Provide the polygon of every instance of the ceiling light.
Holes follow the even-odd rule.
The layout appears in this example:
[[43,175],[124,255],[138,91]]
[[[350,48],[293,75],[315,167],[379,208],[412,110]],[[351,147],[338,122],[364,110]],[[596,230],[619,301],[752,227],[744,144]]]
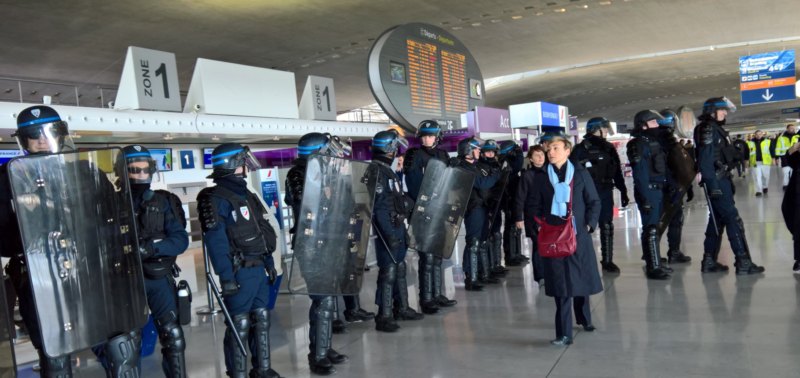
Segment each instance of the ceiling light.
[[586,9],[590,8],[589,7],[589,5],[587,4],[585,4],[581,6],[581,8]]
[[608,0],[603,0],[605,1],[601,1],[597,4],[602,5],[611,5],[612,3],[612,2]]
[[341,55],[337,54],[332,54],[331,57],[333,59],[337,59],[341,57]]
[[319,63],[323,63],[327,61],[324,59],[318,59],[314,62]]
[[162,139],[166,141],[169,141],[174,139],[173,135],[172,137],[170,133],[166,134],[165,134]]
[[502,21],[503,20],[498,19],[494,19],[490,21],[492,22],[490,23],[498,23]]
[[535,13],[536,16],[540,16],[544,14],[544,13],[540,11],[540,12]]
[[479,22],[474,22],[476,23],[472,23],[471,26],[476,27],[482,26],[481,25],[481,23]]
[[715,49],[715,47],[714,46],[710,46],[709,49],[710,51],[714,51]]
[[280,139],[280,137],[279,136],[275,136],[271,139],[274,141],[279,141]]
[[77,133],[78,132],[74,132],[70,134],[71,138],[76,139],[80,139],[81,137],[82,136]]
[[463,28],[460,26],[456,26],[452,27],[452,30],[460,30]]
[[215,136],[212,136],[211,140],[216,142],[220,140],[220,139],[217,135],[213,135]]
[[301,65],[301,68],[306,68],[310,66],[310,64],[309,63],[305,63]]
[[559,9],[555,9],[554,12],[559,13],[565,13],[567,10],[564,8],[557,8]]
[[517,15],[510,17],[514,20],[518,20],[523,18],[524,17],[520,15]]

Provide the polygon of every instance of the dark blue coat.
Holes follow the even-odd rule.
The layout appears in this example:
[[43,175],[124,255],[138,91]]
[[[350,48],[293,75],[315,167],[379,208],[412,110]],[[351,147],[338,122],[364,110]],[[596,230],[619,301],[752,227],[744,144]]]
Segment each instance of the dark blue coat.
[[[554,297],[566,297],[585,296],[600,293],[603,289],[599,274],[596,256],[591,236],[587,228],[597,229],[601,204],[595,187],[591,177],[587,170],[576,164],[573,177],[572,210],[575,218],[577,230],[577,250],[575,254],[564,258],[543,258],[544,268],[545,290],[546,295]],[[531,210],[535,216],[542,217],[552,224],[556,224],[557,217],[549,215],[554,194],[554,189],[547,176],[546,167],[543,171],[535,172],[532,181],[532,187],[528,195],[531,199]]]

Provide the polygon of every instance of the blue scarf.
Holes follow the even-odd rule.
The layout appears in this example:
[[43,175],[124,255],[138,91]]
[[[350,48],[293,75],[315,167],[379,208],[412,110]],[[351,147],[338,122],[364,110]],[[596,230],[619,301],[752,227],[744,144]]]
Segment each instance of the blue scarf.
[[572,182],[574,171],[574,166],[568,159],[565,164],[567,165],[565,179],[563,182],[559,182],[558,176],[552,164],[547,164],[547,171],[550,182],[554,189],[554,194],[551,206],[551,214],[556,216],[563,217],[567,216],[567,204],[571,198],[571,192],[570,183]]

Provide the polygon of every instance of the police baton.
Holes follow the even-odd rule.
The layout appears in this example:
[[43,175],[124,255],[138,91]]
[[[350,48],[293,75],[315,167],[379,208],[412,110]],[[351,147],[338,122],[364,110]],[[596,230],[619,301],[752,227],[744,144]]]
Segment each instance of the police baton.
[[720,236],[718,226],[713,209],[713,207],[711,199],[705,184],[700,184],[703,188],[704,193],[708,206],[710,217],[712,221],[714,226],[714,230],[718,238]]
[[224,303],[218,287],[217,286],[210,272],[206,273],[206,277],[212,289],[212,291],[218,302],[229,327],[234,328],[234,329],[231,333],[234,337],[237,342],[239,348],[243,355],[247,356],[248,354],[244,345],[239,335],[235,330],[235,327],[232,318],[229,313]]
[[[211,283],[214,280],[207,280],[207,296],[208,306],[204,308],[200,308],[195,314],[202,315],[213,315],[219,313],[220,310],[216,309],[213,303]],[[204,240],[203,239],[202,246],[203,246],[204,264],[205,273],[207,277],[210,277],[210,261]]]

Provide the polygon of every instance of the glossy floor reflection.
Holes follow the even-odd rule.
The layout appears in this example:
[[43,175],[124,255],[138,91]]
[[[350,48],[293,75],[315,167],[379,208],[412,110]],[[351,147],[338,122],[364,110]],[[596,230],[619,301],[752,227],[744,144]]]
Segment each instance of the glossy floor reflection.
[[[377,333],[372,322],[349,325],[347,334],[334,336],[334,348],[350,356],[350,362],[337,367],[339,377],[773,377],[800,377],[800,361],[795,357],[800,349],[800,283],[791,272],[792,261],[791,238],[782,221],[779,204],[783,196],[775,173],[771,190],[765,197],[754,198],[750,178],[737,179],[737,204],[745,223],[754,261],[767,267],[766,275],[738,277],[733,273],[701,275],[699,265],[707,214],[701,189],[695,188],[697,197],[687,208],[682,249],[695,260],[689,264],[675,265],[674,277],[666,281],[646,281],[642,270],[638,216],[634,209],[620,212],[615,224],[616,261],[623,271],[619,276],[604,276],[605,292],[590,298],[597,332],[589,333],[576,330],[574,345],[556,348],[547,342],[554,337],[554,304],[533,281],[531,267],[513,268],[503,283],[489,286],[484,293],[465,293],[461,274],[455,266],[455,297],[460,303],[454,308],[416,322],[403,322],[401,331],[394,334]],[[272,318],[273,367],[286,377],[307,377],[308,298],[282,294]],[[191,377],[224,377],[221,341],[225,329],[221,317],[197,317],[186,331],[188,346],[187,359]],[[91,355],[81,354],[77,377],[104,377]],[[360,302],[372,311],[377,268],[367,274]],[[160,377],[160,355],[158,351],[143,361],[144,377]],[[732,266],[733,260],[728,242],[724,241],[720,261]],[[415,290],[415,271],[409,271],[409,283]],[[204,298],[195,298],[195,305],[203,304]],[[21,376],[30,376],[30,366]]]

